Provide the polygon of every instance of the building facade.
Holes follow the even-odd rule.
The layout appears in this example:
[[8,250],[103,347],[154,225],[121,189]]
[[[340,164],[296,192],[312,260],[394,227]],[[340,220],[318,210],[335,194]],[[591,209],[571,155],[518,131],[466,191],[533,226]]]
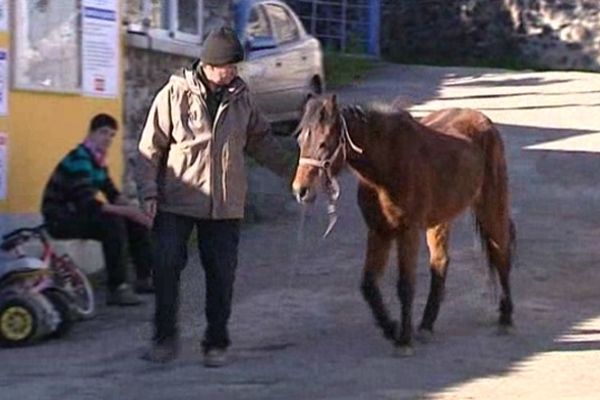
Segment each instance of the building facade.
[[[42,193],[47,179],[60,159],[84,137],[91,117],[100,112],[109,113],[122,122],[123,108],[123,60],[120,7],[117,0],[79,0],[39,1],[1,0],[0,5],[0,234],[15,227],[40,222],[39,210]],[[123,161],[120,151],[122,137],[118,137],[110,157],[110,166],[116,177],[122,173]]]

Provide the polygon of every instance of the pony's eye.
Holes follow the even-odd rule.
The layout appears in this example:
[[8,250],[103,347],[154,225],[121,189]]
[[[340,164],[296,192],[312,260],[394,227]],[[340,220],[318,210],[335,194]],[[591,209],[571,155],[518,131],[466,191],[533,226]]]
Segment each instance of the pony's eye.
[[326,145],[325,141],[321,142],[319,145],[319,149],[325,149]]

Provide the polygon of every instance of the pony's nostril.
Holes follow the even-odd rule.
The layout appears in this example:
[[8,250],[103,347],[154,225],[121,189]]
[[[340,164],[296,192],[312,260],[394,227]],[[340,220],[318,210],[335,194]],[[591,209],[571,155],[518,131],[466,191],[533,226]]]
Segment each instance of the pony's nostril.
[[307,196],[308,192],[308,188],[304,187],[301,187],[298,192],[298,194],[299,198],[303,199]]

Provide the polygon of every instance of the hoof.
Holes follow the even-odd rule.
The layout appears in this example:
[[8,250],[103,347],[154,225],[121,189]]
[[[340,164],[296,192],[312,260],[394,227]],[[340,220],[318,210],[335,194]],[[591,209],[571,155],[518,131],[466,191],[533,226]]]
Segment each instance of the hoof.
[[497,331],[498,335],[503,336],[505,336],[513,334],[515,330],[514,326],[510,325],[499,325]]
[[387,328],[383,330],[384,337],[389,340],[393,341],[395,340],[397,336],[399,331],[399,327],[397,321],[391,321]]
[[404,345],[405,346],[397,346],[394,350],[394,356],[400,358],[410,357],[414,355],[416,353],[415,352],[412,346],[408,346]]
[[429,343],[433,341],[435,337],[434,336],[433,331],[432,331],[425,329],[419,329],[416,334],[415,337],[419,342],[424,343]]

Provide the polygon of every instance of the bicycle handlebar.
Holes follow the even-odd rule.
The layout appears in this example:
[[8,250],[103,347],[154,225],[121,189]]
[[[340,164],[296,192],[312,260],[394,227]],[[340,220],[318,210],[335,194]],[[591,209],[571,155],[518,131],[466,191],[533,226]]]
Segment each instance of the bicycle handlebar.
[[30,227],[20,228],[6,234],[2,236],[2,242],[0,245],[0,249],[7,251],[12,249],[18,245],[25,242],[33,237],[37,237],[45,243],[46,237],[44,232],[45,228],[45,224],[34,227]]

